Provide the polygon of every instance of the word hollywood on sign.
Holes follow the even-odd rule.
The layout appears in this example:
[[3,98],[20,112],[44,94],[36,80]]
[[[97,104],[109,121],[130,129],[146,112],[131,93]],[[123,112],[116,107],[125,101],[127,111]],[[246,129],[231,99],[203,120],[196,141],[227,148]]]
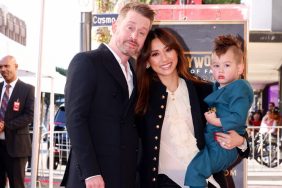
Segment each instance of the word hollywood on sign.
[[190,55],[187,56],[187,58],[189,65],[189,69],[190,73],[196,75],[200,77],[204,80],[211,81],[212,81],[213,83],[214,79],[212,75],[212,71],[210,68],[211,61],[211,57],[210,52],[205,54],[206,53],[198,54],[192,53],[190,57]]

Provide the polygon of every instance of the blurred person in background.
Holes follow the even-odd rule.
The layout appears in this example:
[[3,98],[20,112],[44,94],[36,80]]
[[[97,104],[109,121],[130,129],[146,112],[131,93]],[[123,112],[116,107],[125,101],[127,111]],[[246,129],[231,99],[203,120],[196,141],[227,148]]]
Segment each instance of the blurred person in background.
[[276,127],[281,125],[282,121],[281,117],[279,112],[280,112],[279,108],[278,107],[274,107],[273,109],[268,111],[266,115],[263,117],[260,128],[260,133],[271,133],[276,134],[278,129]]
[[266,114],[270,111],[274,110],[274,109],[276,106],[274,102],[270,101],[268,104],[268,109],[263,111],[263,116],[261,117],[264,117],[268,115]]
[[250,132],[254,131],[254,136],[259,130],[259,128],[261,124],[262,120],[262,114],[260,110],[258,110],[256,111],[251,113],[249,117],[248,124],[250,126],[255,126],[255,128],[250,128],[249,130]]

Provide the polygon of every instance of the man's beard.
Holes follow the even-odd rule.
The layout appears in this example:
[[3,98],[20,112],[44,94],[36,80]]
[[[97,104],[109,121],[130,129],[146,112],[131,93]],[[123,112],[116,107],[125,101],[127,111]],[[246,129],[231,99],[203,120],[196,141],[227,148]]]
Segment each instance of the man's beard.
[[130,57],[136,57],[139,53],[138,48],[138,44],[135,42],[134,42],[136,46],[136,48],[133,52],[130,48],[131,47],[127,47],[129,46],[125,44],[128,43],[133,42],[131,41],[126,41],[121,44],[123,45],[117,45],[118,48],[122,53],[123,54]]

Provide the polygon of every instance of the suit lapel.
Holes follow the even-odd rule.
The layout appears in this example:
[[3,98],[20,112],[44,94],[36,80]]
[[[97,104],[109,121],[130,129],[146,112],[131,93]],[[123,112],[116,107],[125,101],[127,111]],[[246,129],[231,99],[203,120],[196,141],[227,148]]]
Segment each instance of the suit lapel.
[[2,87],[3,89],[4,82],[1,82],[0,85],[0,97],[1,99]]
[[136,77],[135,71],[132,65],[133,62],[131,61],[129,61],[130,68],[132,73],[133,79],[132,77],[133,81],[133,90],[131,95],[130,98],[134,98],[134,97],[136,93],[137,82]]
[[135,71],[133,68],[131,63],[133,62],[129,62],[131,71],[132,73],[133,84],[133,88],[130,98],[130,104],[135,101],[134,98],[135,100],[136,93],[137,89],[136,91],[137,85],[137,83]]
[[133,62],[129,61],[130,68],[132,73],[133,79],[132,77],[133,81],[133,89],[131,94],[129,98],[129,101],[128,99],[125,106],[124,115],[125,116],[127,116],[128,111],[129,111],[135,102],[136,100],[135,101],[136,97],[136,87],[137,85],[136,76],[135,72],[131,63]]
[[123,89],[124,91],[124,93],[126,93],[128,98],[129,98],[128,93],[128,89],[127,82],[120,66],[118,62],[115,58],[114,56],[108,48],[103,44],[102,43],[99,47],[100,50],[103,51],[104,55],[104,57],[102,61],[102,63],[106,68],[109,73],[110,73]]

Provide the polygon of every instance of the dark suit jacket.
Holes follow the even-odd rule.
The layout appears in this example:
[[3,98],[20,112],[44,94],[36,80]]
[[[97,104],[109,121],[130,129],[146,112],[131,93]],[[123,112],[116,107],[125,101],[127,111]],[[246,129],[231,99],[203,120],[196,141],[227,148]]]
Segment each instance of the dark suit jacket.
[[72,148],[64,178],[62,184],[74,188],[85,187],[84,180],[88,177],[101,174],[105,182],[107,188],[133,188],[135,184],[138,141],[137,129],[134,123],[134,109],[136,98],[136,79],[132,66],[131,69],[134,75],[134,89],[130,98],[129,97],[127,83],[120,67],[114,56],[106,46],[102,44],[99,48],[93,51],[85,52],[77,54],[72,60],[68,69],[66,86],[65,87],[65,103],[67,130],[70,137]]
[[[139,168],[140,174],[140,180],[141,188],[157,188],[157,181],[159,158],[159,152],[161,131],[165,113],[166,108],[167,96],[166,88],[161,82],[156,80],[152,82],[150,90],[149,104],[147,112],[144,116],[138,118],[138,126],[140,134],[142,145],[142,151],[141,160]],[[204,112],[206,112],[208,107],[203,99],[212,92],[212,85],[208,83],[203,83],[193,82],[189,80],[186,80],[187,87],[188,89],[191,108],[191,113],[193,118],[194,132],[195,136],[197,140],[197,145],[200,150],[204,148],[205,144],[204,133],[204,129],[206,122],[204,115]],[[219,173],[214,175],[215,179],[220,183],[221,187],[227,187],[224,177],[223,173]]]
[[[9,100],[4,119],[5,125],[5,140],[7,148],[8,154],[12,157],[27,157],[31,155],[31,143],[29,131],[29,124],[33,121],[34,105],[34,87],[19,80],[18,80],[12,93]],[[14,102],[19,102],[20,106],[18,111],[13,110]],[[3,82],[0,82],[0,93],[2,92]]]

